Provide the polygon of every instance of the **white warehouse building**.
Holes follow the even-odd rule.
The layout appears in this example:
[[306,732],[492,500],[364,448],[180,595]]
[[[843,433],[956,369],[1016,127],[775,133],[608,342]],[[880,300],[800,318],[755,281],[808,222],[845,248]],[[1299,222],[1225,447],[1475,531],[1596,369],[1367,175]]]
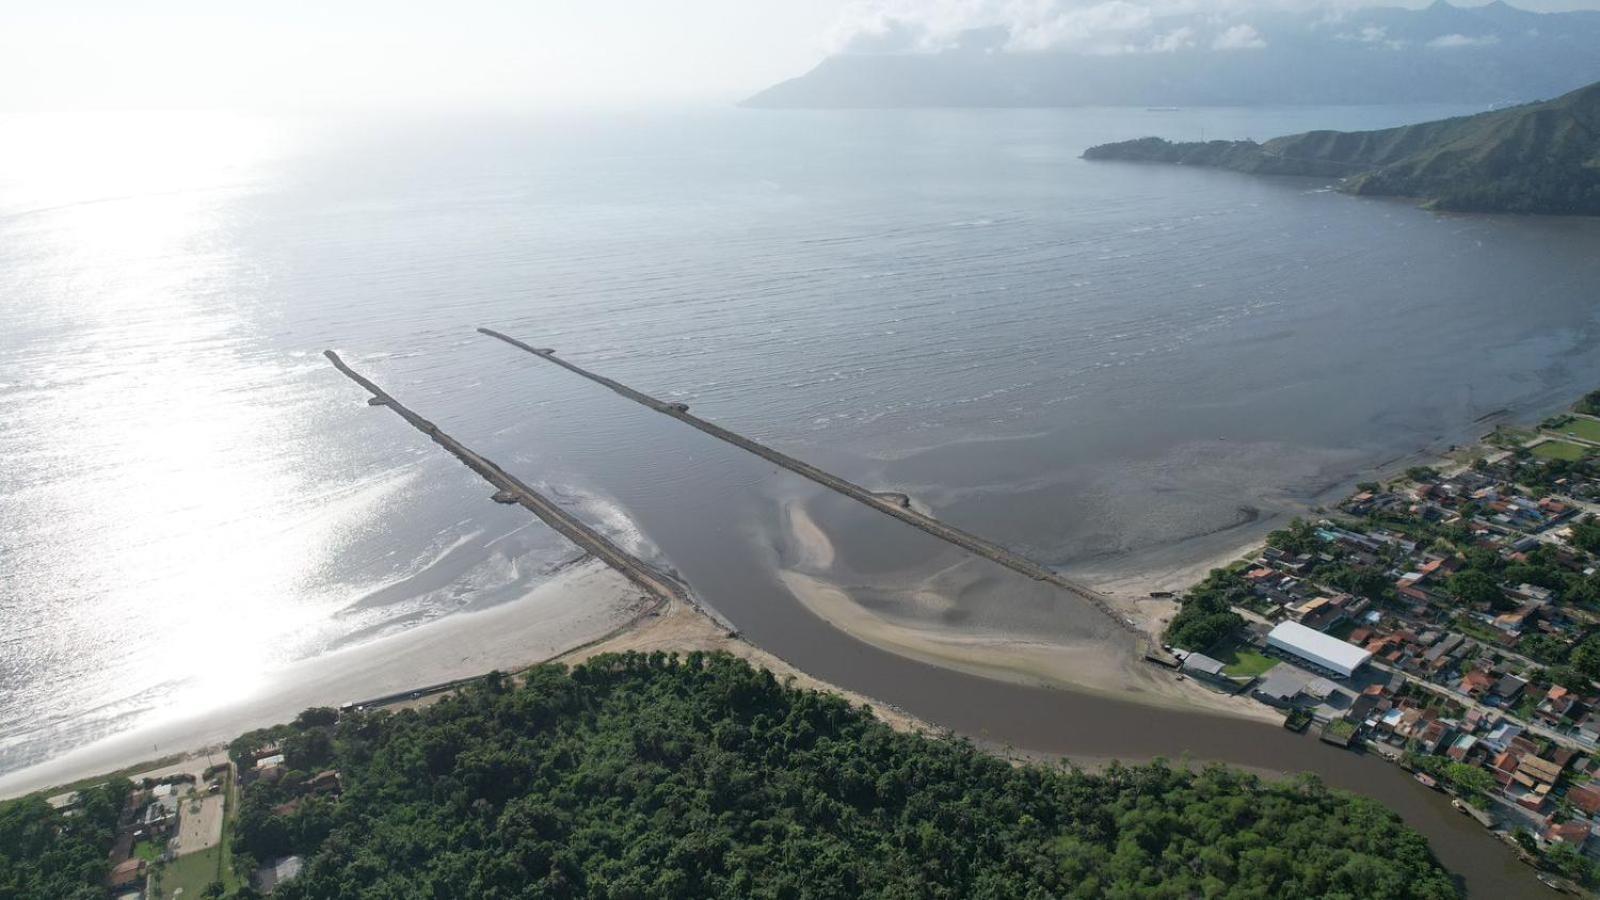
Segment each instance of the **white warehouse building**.
[[1269,646],[1302,659],[1316,666],[1348,678],[1372,657],[1371,653],[1352,644],[1292,621],[1286,621],[1276,625],[1266,637]]

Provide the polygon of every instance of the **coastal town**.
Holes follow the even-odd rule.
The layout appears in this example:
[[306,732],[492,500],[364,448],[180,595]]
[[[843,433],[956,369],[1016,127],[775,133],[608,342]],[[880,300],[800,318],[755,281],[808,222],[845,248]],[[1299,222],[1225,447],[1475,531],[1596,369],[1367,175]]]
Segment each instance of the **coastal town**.
[[1600,501],[1600,391],[1530,431],[1502,427],[1441,465],[1412,467],[1395,478],[1365,483],[1336,507],[1272,533],[1261,551],[1216,571],[1187,593],[1166,635],[1183,678],[1253,698],[1285,712],[1285,728],[1315,731],[1324,742],[1382,756],[1414,772],[1419,783],[1453,794],[1453,804],[1516,846],[1525,860],[1574,883],[1592,882],[1600,851]]

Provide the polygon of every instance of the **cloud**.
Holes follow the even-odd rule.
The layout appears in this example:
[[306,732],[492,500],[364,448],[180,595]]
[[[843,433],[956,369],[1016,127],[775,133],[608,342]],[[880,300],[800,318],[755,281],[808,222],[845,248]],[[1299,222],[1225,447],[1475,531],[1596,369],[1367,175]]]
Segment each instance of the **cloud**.
[[1174,52],[1195,46],[1195,32],[1193,28],[1185,26],[1159,36],[1152,40],[1148,47],[1149,51],[1159,53]]
[[1452,49],[1478,47],[1493,45],[1499,42],[1498,36],[1491,35],[1472,37],[1458,33],[1454,33],[1434,38],[1426,43],[1427,47],[1437,49]]
[[1360,43],[1392,50],[1401,49],[1408,45],[1406,41],[1390,38],[1386,27],[1368,24],[1364,26],[1357,32],[1346,32],[1335,35],[1336,40]]
[[1218,35],[1212,43],[1212,48],[1216,50],[1236,50],[1264,48],[1267,44],[1257,29],[1248,24],[1238,24],[1230,27]]
[[[1148,30],[1154,24],[1155,16],[1150,7],[1125,0],[1109,0],[1088,6],[1050,9],[1042,14],[1021,17],[1011,26],[1008,50],[1035,51],[1068,49],[1103,53],[1124,52],[1129,38]],[[1033,4],[1035,9],[1060,6],[1055,4]]]
[[[1019,52],[1067,52],[1092,54],[1167,53],[1198,48],[1235,50],[1265,47],[1266,38],[1244,18],[1257,13],[1315,13],[1328,23],[1347,21],[1344,14],[1376,0],[849,0],[828,44],[835,52],[888,53],[933,53],[963,47],[974,49],[973,33],[984,29],[983,49]],[[1208,41],[1202,32],[1216,35]]]

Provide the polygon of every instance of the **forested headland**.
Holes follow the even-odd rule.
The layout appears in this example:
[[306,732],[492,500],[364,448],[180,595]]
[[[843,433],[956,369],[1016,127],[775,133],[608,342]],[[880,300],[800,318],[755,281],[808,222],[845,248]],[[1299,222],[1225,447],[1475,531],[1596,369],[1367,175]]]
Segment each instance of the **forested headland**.
[[1431,208],[1456,211],[1600,215],[1600,84],[1594,84],[1551,100],[1461,117],[1368,132],[1316,131],[1276,138],[1260,144],[1250,141],[1172,142],[1153,137],[1096,146],[1084,151],[1084,159],[1167,163],[1222,168],[1255,174],[1311,176],[1340,179],[1339,188],[1353,194],[1420,198]]

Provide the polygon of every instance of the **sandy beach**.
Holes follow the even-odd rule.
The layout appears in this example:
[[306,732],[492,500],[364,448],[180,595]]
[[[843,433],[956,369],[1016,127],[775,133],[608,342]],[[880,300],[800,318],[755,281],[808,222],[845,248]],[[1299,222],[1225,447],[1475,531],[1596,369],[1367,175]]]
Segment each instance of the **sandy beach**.
[[[124,767],[134,762],[215,749],[245,730],[286,721],[308,706],[340,704],[478,675],[495,668],[512,672],[545,661],[577,663],[604,652],[721,650],[773,671],[799,687],[837,692],[903,731],[935,729],[896,707],[821,681],[730,632],[714,613],[689,604],[667,603],[654,607],[638,588],[594,558],[565,569],[518,600],[482,611],[467,613],[272,671],[227,707],[180,712],[25,769],[0,775],[0,797],[14,796]],[[777,573],[782,584],[814,615],[854,638],[897,655],[990,679],[1108,696],[1168,708],[1195,710],[1276,724],[1280,716],[1248,698],[1222,694],[1142,662],[1130,642],[1118,638],[1069,640],[940,624],[937,614],[957,607],[961,576],[940,572],[920,583],[893,586],[907,606],[931,615],[912,621],[882,615],[838,582],[834,542],[798,499],[782,504],[785,566]],[[1228,537],[1219,536],[1206,547],[1168,547],[1123,570],[1074,574],[1103,594],[1145,634],[1157,640],[1179,607],[1175,599],[1151,597],[1152,592],[1182,592],[1209,572],[1255,553],[1273,521]],[[1461,465],[1459,452],[1441,458],[1426,453],[1383,468],[1394,471],[1420,461]],[[1093,768],[1104,760],[1076,760]]]
[[649,606],[641,591],[621,575],[591,558],[566,568],[519,599],[486,610],[456,614],[439,621],[291,665],[269,673],[225,707],[177,711],[140,728],[99,741],[34,766],[0,775],[0,797],[11,797],[125,767],[133,763],[225,743],[244,731],[290,720],[304,708],[362,700],[472,676],[496,669],[516,670],[606,637],[631,622]]

